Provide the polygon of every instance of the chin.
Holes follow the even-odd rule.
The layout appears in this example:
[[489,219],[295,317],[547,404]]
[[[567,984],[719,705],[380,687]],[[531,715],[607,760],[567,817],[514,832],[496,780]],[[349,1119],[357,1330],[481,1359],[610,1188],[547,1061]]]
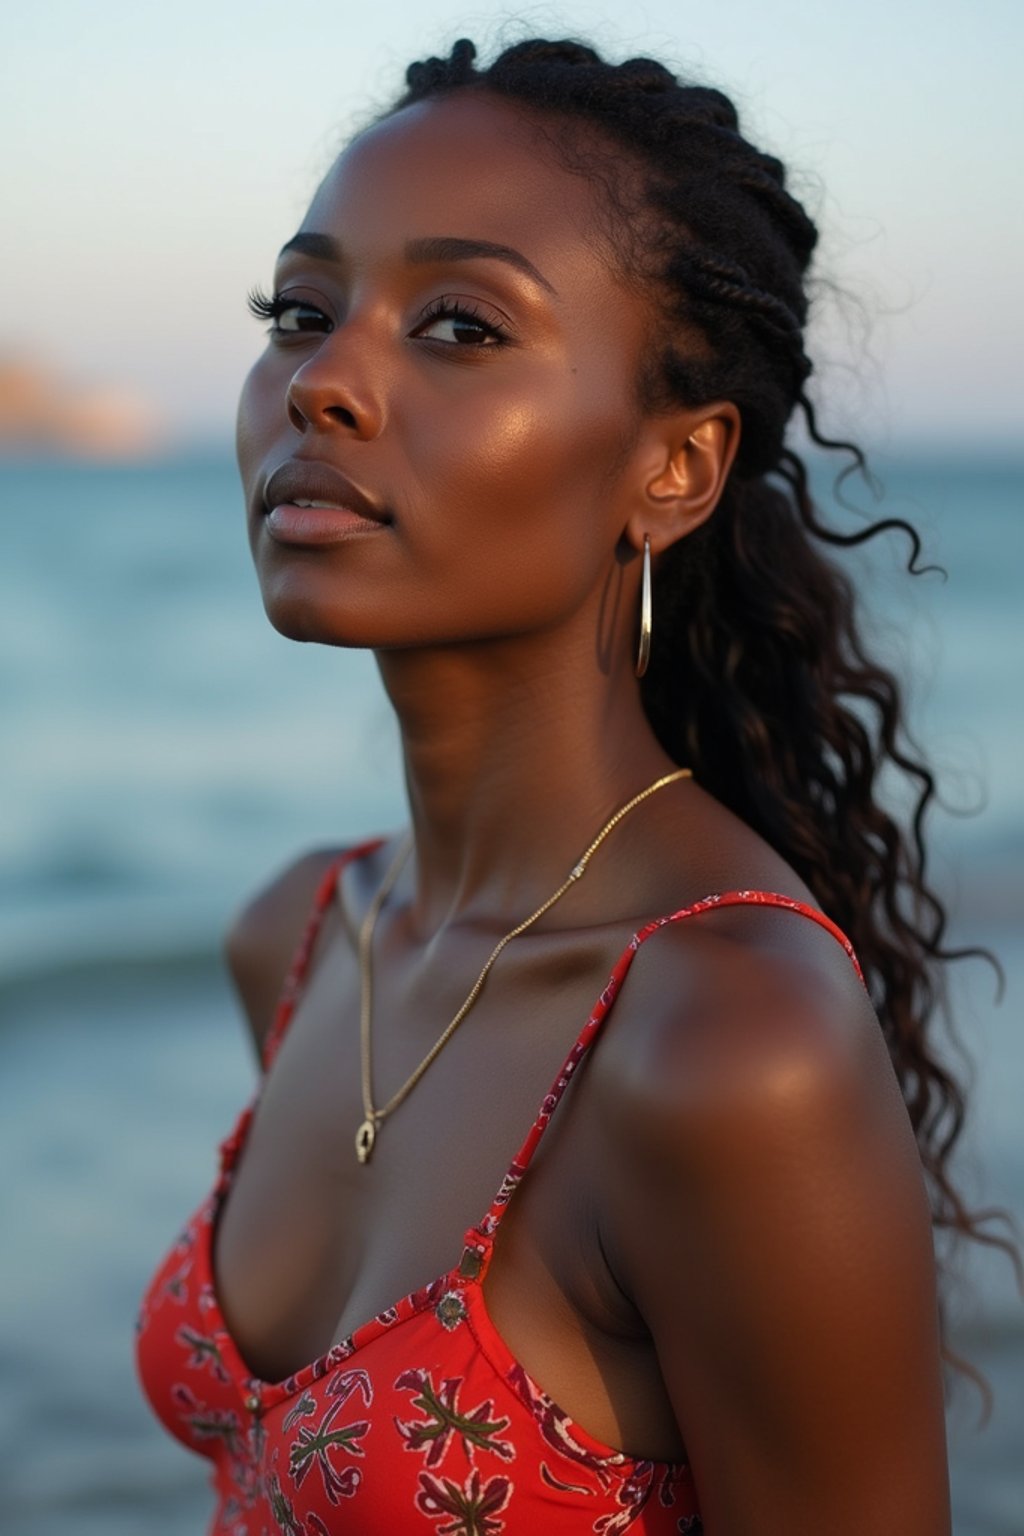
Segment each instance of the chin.
[[325,638],[321,631],[321,627],[311,623],[308,615],[294,609],[290,605],[270,604],[265,602],[264,606],[266,614],[273,628],[285,638],[299,642],[325,642]]
[[334,604],[324,600],[321,595],[310,591],[307,583],[288,579],[276,571],[271,577],[260,571],[260,585],[265,613],[272,627],[286,638],[297,641],[338,645],[359,644],[344,632],[346,627]]
[[264,609],[271,626],[285,638],[299,642],[319,644],[344,648],[369,649],[376,643],[373,637],[366,633],[367,625],[358,623],[352,615],[341,615],[336,610],[327,612],[320,606],[294,596],[263,592]]

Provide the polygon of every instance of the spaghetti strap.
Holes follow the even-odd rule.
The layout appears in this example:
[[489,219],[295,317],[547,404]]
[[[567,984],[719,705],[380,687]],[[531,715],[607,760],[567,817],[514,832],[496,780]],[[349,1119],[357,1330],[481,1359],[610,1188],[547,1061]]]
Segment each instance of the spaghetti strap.
[[797,900],[778,893],[754,890],[736,890],[725,893],[710,895],[682,910],[653,920],[640,931],[636,938],[637,947],[655,932],[670,923],[714,909],[742,905],[758,905],[793,911],[811,920],[830,933],[846,952],[860,981],[864,982],[863,973],[852,943],[839,927],[821,911]]
[[302,938],[296,951],[279,997],[272,1023],[263,1046],[262,1065],[264,1073],[268,1071],[280,1047],[303,991],[313,950],[327,909],[334,898],[342,872],[348,864],[371,853],[381,846],[384,840],[378,837],[348,849],[330,863],[320,881]]
[[279,996],[274,1016],[261,1052],[261,1077],[249,1102],[241,1111],[231,1132],[219,1145],[219,1172],[212,1196],[215,1205],[227,1189],[234,1167],[245,1144],[267,1075],[286,1034],[304,987],[314,946],[326,911],[335,894],[339,878],[347,864],[374,851],[385,840],[377,837],[345,851],[330,863],[320,880],[306,925]]
[[466,1274],[481,1274],[486,1270],[496,1232],[511,1198],[528,1169],[550,1120],[569,1084],[592,1045],[610,1011],[638,950],[652,935],[671,924],[720,908],[747,905],[767,906],[792,911],[820,925],[844,948],[860,981],[864,984],[863,972],[849,938],[821,911],[797,900],[778,893],[754,890],[736,890],[710,895],[682,909],[653,920],[637,931],[616,963],[608,981],[540,1107],[538,1113],[483,1219],[466,1232],[462,1267]]

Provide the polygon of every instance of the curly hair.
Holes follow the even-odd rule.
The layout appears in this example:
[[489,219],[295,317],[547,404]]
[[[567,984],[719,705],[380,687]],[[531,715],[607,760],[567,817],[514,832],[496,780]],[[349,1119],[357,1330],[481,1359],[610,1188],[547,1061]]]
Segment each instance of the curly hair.
[[[805,388],[813,366],[804,349],[808,271],[818,238],[815,225],[786,187],[785,166],[743,137],[733,102],[717,89],[681,82],[661,63],[640,57],[613,65],[580,41],[529,40],[507,48],[485,69],[477,69],[475,45],[464,38],[444,57],[413,63],[406,73],[407,89],[387,113],[470,88],[531,108],[537,126],[559,127],[549,141],[570,169],[594,176],[607,193],[622,267],[656,295],[662,323],[637,388],[640,406],[655,411],[728,399],[741,410],[741,443],[715,516],[664,554],[655,573],[656,633],[642,698],[650,723],[665,750],[784,857],[854,942],[916,1136],[937,1231],[1002,1247],[1017,1260],[1013,1243],[983,1229],[999,1213],[970,1211],[951,1178],[948,1162],[965,1117],[965,1089],[939,1057],[930,1035],[945,1002],[946,962],[987,952],[947,945],[947,910],[926,877],[925,823],[936,794],[935,777],[907,739],[900,684],[865,645],[854,585],[827,548],[854,545],[890,529],[910,539],[909,572],[919,572],[920,538],[903,519],[883,518],[846,534],[828,524],[813,501],[806,464],[786,441],[787,425],[800,412],[813,445],[851,456],[839,479],[868,465],[859,446],[823,437]],[[879,780],[896,769],[911,785],[914,802],[905,823],[884,807]],[[983,1380],[945,1345],[946,1361]],[[595,130],[586,138],[563,131],[574,123]]]

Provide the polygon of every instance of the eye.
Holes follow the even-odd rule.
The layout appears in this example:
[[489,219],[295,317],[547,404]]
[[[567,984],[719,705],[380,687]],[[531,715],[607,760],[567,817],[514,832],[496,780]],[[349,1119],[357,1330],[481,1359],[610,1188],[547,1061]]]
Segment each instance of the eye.
[[258,289],[253,289],[248,296],[248,309],[257,318],[271,322],[270,334],[280,336],[311,332],[325,332],[333,329],[333,324],[327,316],[315,306],[297,298],[276,294],[270,297]]
[[459,347],[495,347],[507,341],[508,333],[497,317],[483,311],[475,302],[466,299],[443,296],[431,302],[413,334],[417,337]]

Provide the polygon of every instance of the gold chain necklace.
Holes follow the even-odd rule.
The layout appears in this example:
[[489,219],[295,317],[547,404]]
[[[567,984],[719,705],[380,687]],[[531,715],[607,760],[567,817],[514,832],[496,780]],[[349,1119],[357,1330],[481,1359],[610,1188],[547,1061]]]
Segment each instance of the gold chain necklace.
[[371,1018],[372,1012],[372,942],[378,916],[404,865],[412,846],[411,835],[403,840],[370,904],[359,930],[358,944],[361,984],[361,1013],[360,1026],[362,1094],[364,1117],[355,1136],[355,1150],[360,1163],[369,1162],[381,1124],[408,1096],[476,1003],[489,973],[502,950],[548,912],[583,875],[592,856],[619,822],[647,798],[669,784],[692,776],[692,770],[683,768],[659,778],[618,810],[604,825],[573,867],[564,882],[527,918],[504,935],[491,952],[465,1000],[425,1057],[392,1097],[380,1108],[374,1106],[372,1092]]

